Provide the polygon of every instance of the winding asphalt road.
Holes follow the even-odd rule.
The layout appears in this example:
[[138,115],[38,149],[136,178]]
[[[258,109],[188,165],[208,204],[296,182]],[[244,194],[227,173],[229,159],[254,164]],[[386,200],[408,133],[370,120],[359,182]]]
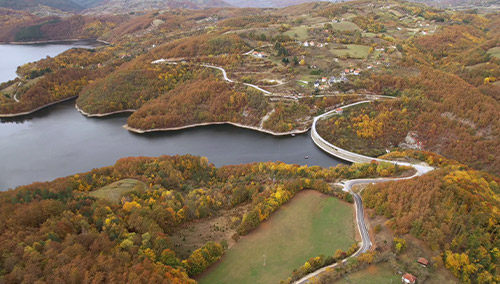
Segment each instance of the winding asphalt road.
[[225,81],[233,83],[234,81],[228,78],[226,71],[224,68],[212,65],[206,64],[202,64],[201,66],[209,68],[217,69],[221,71],[223,73],[223,77]]
[[343,183],[343,190],[353,195],[356,209],[356,220],[359,232],[360,232],[362,243],[358,251],[351,256],[356,257],[363,253],[367,252],[371,248],[372,244],[367,226],[365,222],[364,210],[362,200],[360,195],[352,190],[352,187],[356,185],[371,184],[383,182],[394,181],[409,179],[425,174],[429,170],[417,171],[415,174],[409,177],[397,178],[387,178],[365,179],[360,179],[348,180]]
[[[361,244],[359,250],[349,257],[356,257],[370,250],[372,246],[372,244],[365,219],[362,199],[360,195],[352,190],[353,186],[357,185],[410,179],[424,174],[435,169],[425,165],[419,165],[403,162],[385,160],[362,155],[345,150],[335,146],[328,142],[319,135],[316,130],[316,123],[321,119],[336,112],[335,109],[314,118],[311,134],[314,143],[320,148],[329,154],[351,162],[370,162],[374,160],[380,162],[388,162],[396,165],[413,167],[417,172],[412,176],[403,178],[387,178],[365,179],[360,179],[348,180],[343,183],[343,190],[353,195],[356,211],[356,222],[361,238]],[[296,283],[307,283],[311,277],[315,276],[330,268],[334,267],[338,264],[334,264],[325,267],[314,272],[295,282]],[[371,96],[371,99],[350,104],[342,107],[346,108],[370,102],[379,99],[394,99],[394,97],[382,96]],[[207,64],[201,66],[217,69],[221,71],[226,82],[235,82],[228,78],[224,68]],[[255,88],[267,95],[272,93],[254,85],[245,83],[245,85]],[[343,262],[348,261],[345,258]]]
[[[356,212],[356,221],[357,225],[362,241],[359,249],[354,254],[349,257],[356,257],[370,250],[372,246],[372,244],[367,226],[365,222],[365,218],[363,205],[361,196],[357,193],[352,190],[352,187],[356,185],[368,184],[409,179],[419,176],[426,173],[430,167],[427,167],[427,169],[421,168],[421,171],[417,170],[415,174],[409,177],[399,178],[388,178],[366,179],[358,179],[348,180],[339,184],[343,186],[343,190],[353,195],[354,199],[355,206]],[[339,263],[334,263],[334,264],[324,267],[309,274],[293,283],[299,284],[308,283],[310,278],[314,277],[322,273],[328,269],[336,267]],[[344,263],[348,260],[347,259],[342,260],[342,263]]]
[[[209,68],[212,68],[220,70],[223,74],[223,76],[225,81],[233,83],[234,81],[228,78],[226,70],[224,68],[212,65],[206,64],[202,64],[201,66]],[[272,93],[257,86],[253,84],[245,83],[242,84],[256,89],[267,95],[273,94]]]
[[[434,169],[425,165],[419,165],[402,162],[386,160],[365,156],[342,149],[333,145],[320,136],[316,130],[316,124],[320,119],[337,112],[333,110],[316,117],[315,116],[312,127],[311,136],[314,143],[320,148],[329,154],[351,162],[370,162],[374,160],[380,162],[388,162],[396,165],[413,167],[417,172],[412,176],[403,178],[390,178],[360,179],[348,180],[342,183],[344,191],[348,192],[353,195],[356,211],[356,222],[361,238],[361,244],[359,250],[349,257],[356,257],[370,250],[372,246],[372,244],[365,219],[363,204],[361,196],[352,190],[353,186],[358,185],[409,179],[422,175]],[[338,262],[320,269],[307,275],[294,283],[299,284],[308,283],[310,278],[318,275],[330,268],[337,267]],[[382,96],[372,96],[370,100],[361,101],[341,107],[346,108],[370,102],[379,99],[394,99],[394,97]],[[224,68],[207,64],[201,66],[217,69],[221,71],[226,82],[235,82],[228,78]],[[272,93],[255,85],[244,83],[246,85],[257,89],[267,95]],[[346,262],[347,258],[342,261]]]
[[[338,184],[343,186],[343,190],[353,195],[355,204],[356,214],[356,222],[361,238],[361,244],[359,250],[349,257],[356,257],[370,250],[372,246],[372,244],[365,219],[364,210],[361,196],[352,190],[354,185],[369,184],[409,179],[425,174],[433,170],[435,168],[425,165],[413,164],[405,162],[393,161],[369,157],[348,151],[335,146],[328,142],[319,135],[316,130],[316,124],[319,119],[328,116],[336,111],[331,111],[315,118],[312,127],[311,136],[315,144],[321,149],[329,154],[348,161],[355,162],[370,162],[374,160],[380,162],[384,162],[391,163],[396,165],[413,167],[416,171],[416,173],[410,177],[396,178],[380,178],[347,180]],[[336,267],[339,264],[337,263],[324,267],[309,274],[295,282],[296,284],[308,283],[310,278],[319,275],[328,269]],[[351,106],[369,102],[369,100],[348,105],[343,107],[344,109]],[[342,261],[342,263],[346,263],[347,258]]]
[[[336,113],[333,109],[332,111],[325,113],[314,118],[311,130],[311,137],[314,143],[321,149],[329,154],[350,162],[357,163],[368,163],[372,161],[385,162],[397,165],[413,167],[416,171],[413,176],[401,178],[387,178],[357,179],[349,180],[339,183],[343,186],[343,190],[353,195],[356,212],[356,222],[361,238],[361,244],[359,249],[354,254],[348,257],[356,257],[370,250],[372,246],[372,244],[365,219],[363,204],[361,196],[352,190],[353,186],[358,185],[410,179],[427,173],[435,168],[425,165],[411,164],[411,163],[387,160],[380,159],[366,156],[351,152],[333,145],[320,136],[316,130],[316,124],[320,119]],[[336,267],[339,264],[337,263],[324,267],[309,274],[294,283],[299,284],[308,283],[310,278],[318,275],[330,268]],[[371,99],[350,104],[342,107],[343,109],[357,105],[367,103],[377,99],[394,99],[394,97],[382,96],[372,96]],[[202,64],[203,67],[218,69],[222,72],[225,81],[230,82],[235,82],[228,78],[226,71],[224,68],[208,64]],[[255,85],[245,83],[245,85],[255,88],[267,95],[272,93]],[[345,263],[347,258],[341,261]]]

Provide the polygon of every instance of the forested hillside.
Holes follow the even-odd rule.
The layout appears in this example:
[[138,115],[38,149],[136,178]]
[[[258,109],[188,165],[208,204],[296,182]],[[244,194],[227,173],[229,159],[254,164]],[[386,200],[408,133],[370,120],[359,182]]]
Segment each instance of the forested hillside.
[[[436,266],[444,266],[465,283],[498,283],[499,244],[500,100],[500,19],[499,11],[445,10],[414,3],[389,0],[337,3],[317,2],[279,9],[221,8],[219,1],[170,1],[171,8],[157,6],[160,1],[136,1],[132,12],[123,10],[123,1],[107,1],[106,6],[80,14],[36,14],[15,5],[30,5],[36,2],[0,1],[6,8],[0,8],[0,42],[25,42],[70,39],[99,39],[106,42],[93,49],[75,49],[18,67],[16,79],[0,84],[0,116],[20,115],[77,96],[76,106],[85,115],[103,116],[123,111],[131,112],[126,128],[139,133],[225,122],[275,134],[288,134],[308,131],[315,117],[333,109],[335,113],[317,123],[318,134],[336,146],[370,156],[424,162],[437,169],[419,178],[368,187],[363,194],[366,206],[387,220],[387,225],[396,237],[411,235],[429,246]],[[262,163],[216,168],[204,158],[185,156],[155,158],[124,158],[112,166],[44,183],[37,183],[0,194],[0,282],[73,281],[186,283],[220,258],[227,246],[255,228],[301,189],[312,189],[351,201],[350,195],[331,188],[338,180],[402,174],[406,168],[380,162],[327,169],[273,163]],[[223,237],[188,244],[178,234],[184,224],[208,222],[210,217],[221,217],[227,221]],[[59,5],[66,11],[81,10],[98,2],[48,2],[44,5]],[[313,270],[309,262],[292,274],[297,278]],[[347,108],[342,106],[366,100],[371,102]],[[369,254],[362,262],[371,263]]]
[[[443,18],[444,22],[451,21],[451,25],[430,35],[409,38],[395,46],[401,51],[401,61],[393,68],[364,78],[363,85],[372,92],[394,96],[396,100],[375,103],[349,110],[342,116],[334,116],[318,124],[321,135],[333,143],[353,151],[376,156],[396,147],[406,147],[429,150],[460,161],[478,169],[482,169],[497,174],[500,170],[500,160],[495,154],[500,148],[499,140],[500,128],[498,96],[500,89],[495,80],[500,75],[499,58],[487,52],[498,44],[498,17],[494,17],[492,21],[477,15],[462,15],[458,14],[448,18]],[[438,13],[427,11],[424,17],[438,19]]]
[[[252,1],[238,0],[223,0],[235,7],[240,7],[247,8],[245,7],[262,8],[278,8],[285,7],[302,4],[303,3],[315,2],[326,1],[330,0],[256,0]],[[335,2],[334,0],[329,2]]]
[[[29,111],[60,99],[80,95],[76,105],[85,113],[102,115],[124,110],[136,110],[129,120],[130,129],[141,131],[175,128],[202,123],[231,122],[280,134],[308,130],[314,116],[348,103],[373,98],[373,94],[395,97],[345,111],[342,116],[333,116],[319,123],[318,131],[327,140],[349,150],[374,156],[402,148],[414,148],[433,151],[491,173],[499,173],[500,160],[496,154],[500,146],[499,93],[500,61],[498,37],[500,33],[498,12],[482,16],[473,11],[459,12],[447,11],[412,3],[356,1],[336,4],[321,2],[274,10],[246,9],[171,10],[116,16],[80,16],[19,19],[18,11],[2,10],[8,18],[0,30],[0,39],[7,41],[32,41],[71,38],[100,38],[113,43],[88,55],[94,60],[86,64],[59,64],[59,59],[48,59],[20,68],[20,84],[11,83],[4,85],[0,102],[0,112],[9,114]],[[183,97],[191,104],[184,108],[177,107]],[[66,60],[78,62],[80,54],[68,53],[76,58]],[[68,68],[64,79],[54,80]],[[221,71],[209,66],[225,68],[226,78]]]
[[73,12],[80,11],[87,8],[95,6],[103,2],[103,0],[86,0],[82,1],[66,0],[0,0],[0,7],[13,9],[20,10],[33,10],[37,8],[41,5],[46,6],[64,11],[69,11]]
[[230,5],[221,0],[131,0],[109,0],[97,7],[86,10],[84,13],[90,15],[120,14],[133,13],[143,13],[146,11],[161,9],[176,9],[180,8],[187,9],[203,9],[213,7],[227,7]]
[[443,157],[421,156],[430,161],[438,158],[442,167],[424,176],[410,180],[370,186],[364,190],[363,197],[366,207],[375,209],[376,214],[382,215],[389,219],[387,225],[398,235],[410,234],[422,240],[434,250],[440,252],[434,259],[437,263],[441,263],[464,283],[494,283],[498,281],[497,266],[500,255],[499,251],[500,243],[499,235],[500,223],[500,214],[498,210],[500,203],[499,195],[500,191],[500,178],[454,163],[449,164]]
[[228,4],[219,0],[144,0],[140,1],[108,0],[83,0],[79,1],[73,0],[0,0],[0,7],[18,10],[24,10],[36,13],[41,6],[51,7],[50,8],[67,12],[81,12],[85,10],[87,14],[106,14],[136,12],[142,12],[146,10],[172,8],[184,8],[197,9],[211,7],[221,7],[228,6]]
[[[343,198],[347,195],[332,188],[327,184],[341,178],[355,178],[399,174],[407,169],[386,164],[367,164],[326,169],[277,163],[262,163],[216,168],[204,158],[189,156],[163,156],[156,158],[127,158],[119,160],[115,165],[44,183],[37,183],[0,193],[0,268],[0,281],[10,283],[43,281],[51,283],[66,281],[81,283],[89,281],[110,282],[150,282],[195,283],[188,278],[200,273],[221,256],[229,243],[251,231],[300,190],[311,189]],[[225,216],[232,225],[223,229],[234,233],[233,238],[212,240],[200,247],[194,248],[172,236],[182,225],[194,221],[207,223],[210,216]],[[192,253],[184,259],[177,253],[188,250]],[[231,208],[237,208],[236,215],[227,215]]]
[[[35,18],[23,17],[24,21],[6,21],[4,26],[0,29],[1,41],[8,42],[22,42],[45,41],[53,41],[71,39],[95,39],[104,36],[120,23],[122,23],[128,16],[85,17],[76,15],[64,18],[54,17]],[[7,17],[18,12],[6,11]]]

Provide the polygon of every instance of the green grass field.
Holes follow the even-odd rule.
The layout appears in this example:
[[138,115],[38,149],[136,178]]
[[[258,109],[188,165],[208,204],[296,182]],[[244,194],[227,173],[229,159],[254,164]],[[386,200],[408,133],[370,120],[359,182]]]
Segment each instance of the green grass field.
[[369,32],[365,32],[367,33],[362,33],[362,36],[365,37],[369,38],[373,38],[377,35],[375,33]]
[[490,49],[486,52],[488,53],[495,57],[500,58],[500,47],[495,47]]
[[221,261],[200,276],[197,280],[201,283],[277,283],[281,280],[291,276],[293,269],[300,267],[310,258],[320,255],[331,255],[338,249],[346,250],[354,241],[354,235],[353,206],[322,194],[314,191],[304,191],[299,193],[288,203],[284,205],[271,216],[269,220],[261,224],[255,231],[244,237],[226,252]]
[[339,23],[331,23],[333,27],[333,29],[335,29],[343,31],[350,31],[361,30],[355,23],[348,21],[343,21]]
[[350,284],[354,283],[359,284],[395,284],[401,282],[401,275],[394,275],[394,274],[387,263],[383,263],[385,264],[372,265],[365,269],[351,274],[346,275],[346,277],[333,283],[338,284]]
[[145,190],[147,187],[147,185],[140,181],[132,179],[124,179],[119,181],[118,181],[111,184],[89,193],[90,195],[99,199],[104,199],[108,200],[112,202],[119,202],[122,196],[123,196],[129,192],[136,190]]
[[307,27],[305,26],[300,26],[296,27],[293,27],[288,31],[284,33],[294,39],[302,40],[306,40],[308,37]]
[[332,49],[331,51],[334,55],[339,56],[345,56],[348,54],[353,58],[363,58],[363,59],[368,57],[369,46],[352,44],[348,44],[346,49]]
[[346,13],[342,15],[342,18],[347,19],[351,19],[357,16],[357,14],[353,13]]

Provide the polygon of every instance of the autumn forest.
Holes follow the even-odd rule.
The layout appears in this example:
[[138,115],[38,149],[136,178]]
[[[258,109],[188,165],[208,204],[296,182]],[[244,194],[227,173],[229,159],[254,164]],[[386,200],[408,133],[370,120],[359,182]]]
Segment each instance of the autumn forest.
[[[316,131],[322,142],[312,141],[326,152],[348,152],[347,157],[332,153],[346,163],[330,168],[286,164],[278,161],[216,166],[203,156],[177,155],[154,157],[122,157],[115,164],[45,182],[37,182],[0,192],[0,283],[205,283],[207,275],[224,265],[225,257],[269,227],[271,217],[285,218],[287,207],[299,192],[320,192],[320,198],[338,203],[322,203],[324,212],[346,206],[345,221],[354,218],[346,227],[344,247],[299,260],[303,265],[287,270],[280,283],[292,283],[328,265],[324,272],[307,279],[312,283],[339,283],[348,277],[368,277],[401,280],[402,271],[415,274],[422,283],[500,283],[500,156],[500,11],[492,8],[444,9],[418,3],[395,0],[358,0],[338,3],[315,2],[280,8],[237,8],[221,1],[171,1],[161,9],[149,0],[124,12],[119,1],[46,1],[35,7],[31,1],[0,1],[0,44],[30,44],[66,40],[91,40],[97,44],[94,48],[75,48],[17,67],[17,78],[0,84],[0,118],[23,117],[64,101],[73,100],[78,115],[92,118],[92,124],[122,112],[125,133],[142,136],[146,132],[171,131],[214,124],[229,124],[277,136],[310,135]],[[358,204],[366,222],[370,246],[363,254],[363,234],[356,221]],[[348,189],[347,180],[383,178],[385,182],[365,182]],[[417,265],[416,258],[425,256],[431,264]],[[316,215],[308,226],[316,228],[321,226]],[[352,157],[363,157],[365,163],[348,163]],[[259,267],[244,267],[253,274],[262,273]]]

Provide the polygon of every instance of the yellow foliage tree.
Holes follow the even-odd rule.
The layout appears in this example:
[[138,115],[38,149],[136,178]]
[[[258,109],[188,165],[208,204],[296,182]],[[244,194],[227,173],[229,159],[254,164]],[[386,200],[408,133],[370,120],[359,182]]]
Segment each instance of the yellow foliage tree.
[[127,202],[123,205],[123,209],[126,211],[130,212],[132,209],[137,208],[141,208],[141,205],[135,201],[130,201],[132,202]]

